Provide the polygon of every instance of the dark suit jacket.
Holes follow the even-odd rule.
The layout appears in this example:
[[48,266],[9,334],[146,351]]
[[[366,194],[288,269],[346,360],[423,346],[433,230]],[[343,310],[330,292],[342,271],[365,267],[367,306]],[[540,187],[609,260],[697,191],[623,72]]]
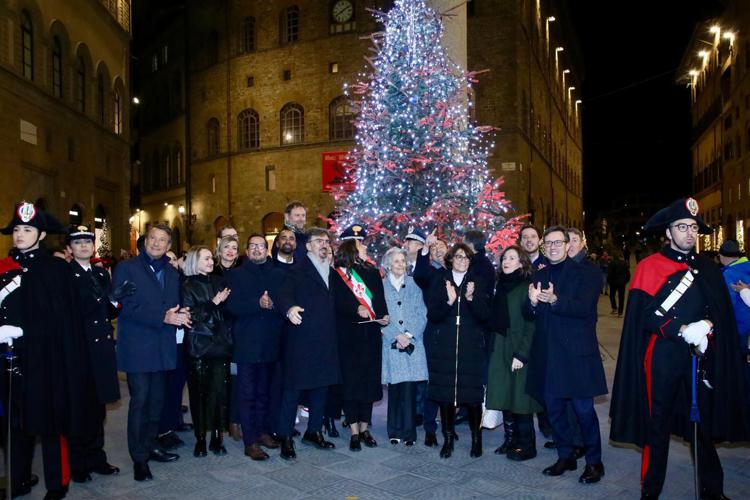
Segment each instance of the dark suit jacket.
[[[291,389],[310,389],[334,385],[341,382],[336,324],[335,305],[333,291],[323,280],[308,256],[305,255],[288,275],[283,286],[278,303],[284,315],[294,304],[304,308],[301,324],[296,326],[287,321],[285,330],[284,347],[282,357],[285,387]],[[333,276],[329,276],[329,286]],[[335,272],[332,268],[330,274]]]
[[83,326],[87,344],[89,360],[94,379],[98,401],[103,404],[115,401],[120,398],[119,383],[117,375],[117,363],[113,330],[111,320],[118,316],[118,309],[112,305],[107,296],[110,285],[110,277],[108,271],[96,266],[92,266],[90,274],[74,260],[70,265],[73,273],[73,283],[78,292],[82,314]]
[[552,396],[584,399],[607,393],[606,382],[596,334],[597,306],[601,284],[593,278],[593,273],[583,265],[568,259],[556,265],[551,264],[536,272],[531,279],[532,285],[541,282],[544,289],[549,285],[552,267],[561,266],[553,279],[555,293],[559,300],[553,305],[540,303],[534,308],[527,297],[525,306],[526,314],[537,319],[528,368],[527,392],[538,400],[544,400],[545,392]]
[[163,371],[175,369],[177,350],[175,326],[164,323],[164,317],[168,309],[180,304],[180,280],[178,272],[170,265],[164,266],[164,289],[154,273],[142,259],[135,257],[119,264],[115,269],[113,286],[117,287],[126,280],[134,283],[137,291],[132,295],[123,299],[121,312],[118,321],[117,350],[118,367],[121,371],[137,373]]

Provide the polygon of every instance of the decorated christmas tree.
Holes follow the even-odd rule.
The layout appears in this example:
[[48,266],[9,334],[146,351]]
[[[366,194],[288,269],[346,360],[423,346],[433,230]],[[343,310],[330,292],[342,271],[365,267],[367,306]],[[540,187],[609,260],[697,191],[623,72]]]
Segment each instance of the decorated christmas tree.
[[441,15],[424,0],[397,0],[389,12],[372,11],[385,30],[371,34],[372,54],[366,58],[372,70],[359,75],[359,81],[344,90],[358,102],[359,114],[356,122],[356,145],[348,156],[347,171],[353,190],[342,184],[333,191],[337,212],[336,227],[342,229],[355,222],[366,224],[374,235],[377,250],[406,235],[410,225],[426,231],[436,230],[451,241],[460,238],[462,231],[474,228],[484,231],[490,239],[488,247],[495,250],[513,243],[522,220],[507,215],[512,207],[501,190],[502,179],[493,180],[487,168],[487,158],[493,145],[488,135],[494,127],[479,127],[470,120],[468,92],[477,74],[465,71],[449,59],[442,44],[443,26]]

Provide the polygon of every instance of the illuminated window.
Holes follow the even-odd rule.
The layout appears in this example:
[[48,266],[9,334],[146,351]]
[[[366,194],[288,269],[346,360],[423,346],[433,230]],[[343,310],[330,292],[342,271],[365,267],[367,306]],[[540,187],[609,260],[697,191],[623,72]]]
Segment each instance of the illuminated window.
[[115,90],[113,98],[113,129],[116,134],[122,134],[122,107],[121,96],[119,90]]

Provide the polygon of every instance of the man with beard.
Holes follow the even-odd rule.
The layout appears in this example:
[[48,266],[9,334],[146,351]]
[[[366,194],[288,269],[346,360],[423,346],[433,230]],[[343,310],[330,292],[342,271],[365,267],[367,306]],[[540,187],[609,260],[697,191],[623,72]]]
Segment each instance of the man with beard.
[[275,239],[273,245],[276,252],[276,255],[274,263],[278,267],[285,268],[294,264],[296,259],[294,258],[297,246],[297,240],[295,232],[288,228],[284,228],[279,233]]
[[40,437],[48,499],[65,498],[69,482],[68,438],[86,433],[86,396],[93,390],[86,352],[86,344],[81,314],[69,264],[47,253],[40,244],[48,234],[63,234],[67,232],[56,219],[31,203],[23,202],[16,205],[11,222],[0,231],[13,237],[13,247],[8,258],[0,260],[0,341],[12,356],[13,370],[4,364],[2,371],[2,386],[3,407],[9,409],[10,426],[7,422],[8,413],[3,415],[9,432],[10,446],[6,441],[5,451],[10,451],[7,463],[10,467],[10,497],[28,494],[39,479],[31,473],[36,439]]
[[535,330],[528,367],[527,392],[538,401],[544,401],[548,417],[552,426],[558,454],[557,462],[542,472],[549,476],[557,476],[577,468],[573,431],[570,427],[566,407],[572,406],[581,432],[586,464],[583,474],[578,478],[581,483],[596,483],[604,476],[599,423],[594,407],[594,397],[607,393],[606,381],[595,329],[599,288],[599,284],[583,266],[567,258],[569,238],[565,228],[553,225],[544,232],[543,241],[549,264],[531,276],[526,312],[535,318]]
[[519,233],[517,244],[526,252],[535,270],[548,264],[548,260],[540,251],[540,232],[534,225],[525,225]]
[[269,421],[269,412],[271,377],[274,365],[279,356],[280,339],[284,316],[280,309],[275,307],[274,300],[285,275],[268,258],[267,242],[261,234],[253,234],[247,240],[246,259],[242,266],[227,273],[227,286],[233,291],[226,303],[227,310],[234,318],[232,331],[234,339],[233,362],[237,363],[238,407],[246,456],[254,460],[265,460],[270,457],[261,447],[276,449],[279,444],[271,437],[272,425]]
[[[294,252],[294,258],[298,261],[302,260],[306,253],[306,246],[307,236],[305,232],[306,218],[306,207],[299,201],[292,201],[285,207],[284,216],[284,222],[285,228],[289,229],[294,233],[296,240],[296,248]],[[278,234],[272,246],[272,256],[276,258],[278,250],[276,243],[280,234]]]
[[[748,438],[748,404],[744,394],[744,381],[731,302],[720,271],[712,261],[694,253],[698,234],[709,234],[713,231],[701,220],[697,200],[689,198],[678,200],[655,214],[644,226],[644,230],[664,234],[670,243],[660,251],[642,260],[638,265],[631,283],[615,375],[610,412],[612,441],[634,444],[642,448],[641,486],[643,498],[657,498],[661,493],[665,478],[671,433],[678,434],[690,442],[692,451],[696,455],[701,499],[723,499],[723,470],[713,443],[724,441],[742,441]],[[690,403],[693,391],[697,408]],[[698,387],[695,392],[691,389],[694,381]]]
[[300,259],[294,272],[287,275],[279,301],[280,311],[285,312],[288,322],[285,329],[284,350],[282,355],[284,391],[282,398],[279,421],[279,434],[281,438],[281,457],[288,460],[296,457],[292,435],[298,403],[302,394],[306,393],[309,410],[308,426],[302,441],[322,449],[335,449],[334,444],[325,440],[321,431],[328,387],[341,382],[337,342],[334,296],[330,284],[331,262],[332,256],[329,233],[321,228],[312,228],[307,232],[306,255]]
[[136,291],[133,283],[125,282],[117,289],[110,292],[110,274],[105,270],[90,263],[94,254],[95,234],[88,226],[78,225],[70,228],[67,237],[67,245],[74,259],[70,264],[74,278],[74,282],[80,301],[84,331],[86,336],[88,357],[95,385],[95,392],[88,395],[86,413],[89,418],[84,436],[70,438],[69,444],[72,481],[81,483],[91,480],[91,472],[104,475],[119,474],[119,468],[109,464],[104,449],[104,423],[106,416],[106,404],[120,399],[119,381],[117,375],[117,366],[113,328],[111,322],[119,314],[118,303],[123,297],[131,295]]

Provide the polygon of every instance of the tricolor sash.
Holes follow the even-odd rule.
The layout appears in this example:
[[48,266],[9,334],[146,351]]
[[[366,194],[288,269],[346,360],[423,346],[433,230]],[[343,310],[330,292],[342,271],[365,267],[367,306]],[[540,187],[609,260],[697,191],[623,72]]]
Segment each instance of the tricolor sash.
[[348,276],[346,268],[342,267],[334,268],[344,282],[352,292],[355,297],[360,304],[365,307],[369,314],[371,319],[376,319],[376,315],[372,306],[372,294],[364,281],[353,268],[350,270],[351,278]]

